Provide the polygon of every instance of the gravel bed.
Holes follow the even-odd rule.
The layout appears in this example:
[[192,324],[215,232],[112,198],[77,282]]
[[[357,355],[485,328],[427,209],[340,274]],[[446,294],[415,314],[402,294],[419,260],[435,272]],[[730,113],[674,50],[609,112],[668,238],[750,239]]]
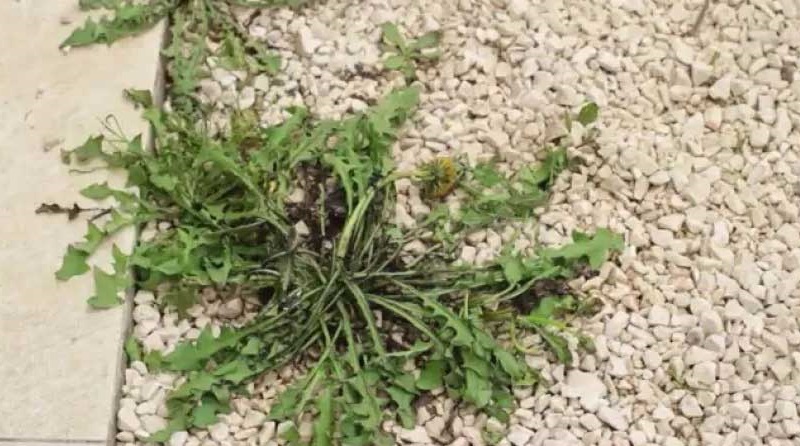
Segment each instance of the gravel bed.
[[[578,354],[573,365],[564,367],[537,355],[526,358],[552,385],[515,391],[519,403],[508,426],[440,397],[419,411],[416,429],[406,430],[385,422],[399,444],[500,445],[800,445],[800,207],[800,75],[797,71],[800,30],[797,1],[712,1],[696,33],[692,32],[703,2],[552,0],[328,0],[301,10],[240,11],[252,35],[282,54],[285,66],[275,78],[227,71],[208,61],[212,76],[202,81],[200,99],[217,107],[212,119],[218,132],[233,109],[257,109],[264,123],[280,122],[288,105],[304,105],[323,118],[363,109],[404,80],[400,74],[381,72],[380,23],[394,20],[408,36],[441,30],[443,59],[418,71],[422,105],[394,151],[400,168],[410,168],[441,155],[462,155],[472,163],[495,157],[510,171],[532,162],[563,129],[563,116],[591,100],[600,106],[598,146],[571,150],[581,165],[559,177],[551,203],[537,221],[500,231],[471,234],[461,253],[462,260],[479,264],[491,258],[518,232],[517,247],[563,244],[573,229],[611,228],[625,236],[626,248],[616,264],[605,264],[597,277],[578,284],[586,294],[601,298],[606,305],[598,315],[580,324],[594,340],[595,352]],[[235,400],[233,412],[207,430],[173,434],[170,446],[280,445],[283,426],[265,419],[273,399],[301,370],[288,368],[251,384],[252,397]],[[156,308],[153,295],[141,291],[136,297],[134,334],[148,350],[170,350],[179,340],[195,338],[203,327],[245,323],[257,309],[257,303],[236,297],[224,301],[209,289],[185,320]],[[149,373],[141,362],[127,370],[118,420],[118,441],[132,446],[165,426],[167,390],[178,384],[173,376]],[[396,219],[407,227],[430,210],[413,184],[400,182]],[[577,122],[568,138],[580,147],[584,131]],[[488,442],[480,432],[495,432],[503,440]],[[299,425],[301,435],[310,433],[310,421]]]

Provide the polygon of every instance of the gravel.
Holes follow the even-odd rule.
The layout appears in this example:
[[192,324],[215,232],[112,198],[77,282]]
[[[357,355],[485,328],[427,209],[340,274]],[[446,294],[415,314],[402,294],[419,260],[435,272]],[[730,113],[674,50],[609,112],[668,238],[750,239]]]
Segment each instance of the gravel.
[[[495,157],[512,170],[534,161],[549,140],[560,133],[561,118],[591,100],[600,106],[598,146],[571,151],[582,162],[558,179],[550,206],[540,217],[539,225],[520,224],[518,246],[562,244],[573,230],[606,226],[624,235],[627,248],[616,264],[606,264],[598,277],[576,284],[585,294],[603,299],[604,308],[597,316],[577,323],[595,341],[594,353],[581,352],[567,367],[533,354],[527,358],[552,385],[516,391],[518,407],[506,425],[437,396],[412,430],[385,423],[400,444],[501,445],[800,445],[800,206],[800,131],[800,77],[796,73],[800,35],[798,5],[793,0],[712,2],[697,36],[688,35],[703,2],[468,0],[329,0],[297,12],[281,9],[262,12],[252,23],[249,31],[279,51],[285,62],[281,75],[246,78],[216,67],[202,83],[198,97],[216,107],[211,121],[224,132],[224,118],[234,107],[258,109],[264,124],[281,121],[286,107],[303,103],[321,116],[334,117],[359,109],[404,81],[400,75],[379,73],[379,24],[390,19],[412,34],[435,30],[443,31],[443,60],[417,72],[423,91],[421,108],[394,151],[399,169],[411,168],[442,154],[463,156],[472,163]],[[160,311],[152,294],[139,291],[134,310],[135,334],[148,350],[170,351],[181,340],[195,338],[203,327],[246,323],[258,303],[240,299],[224,301],[209,291],[183,322],[171,311]],[[234,400],[234,413],[206,430],[174,433],[169,446],[280,445],[279,433],[292,426],[264,419],[275,396],[296,373],[289,369],[260,378],[251,397]],[[176,385],[175,376],[148,373],[144,364],[135,363],[126,371],[116,439],[127,445],[139,442],[164,422],[166,391]],[[471,234],[461,252],[461,261],[479,264],[495,256],[506,242],[502,231]],[[407,228],[428,211],[413,184],[400,186],[396,219]],[[500,432],[501,441],[485,443],[482,431]],[[578,124],[569,137],[580,143],[582,130]],[[413,244],[408,251],[425,250],[424,244]]]

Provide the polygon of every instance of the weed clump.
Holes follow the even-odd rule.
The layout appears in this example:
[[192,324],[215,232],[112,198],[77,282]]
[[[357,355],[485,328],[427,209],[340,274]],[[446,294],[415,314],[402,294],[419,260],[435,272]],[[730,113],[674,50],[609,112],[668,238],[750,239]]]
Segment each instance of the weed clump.
[[[240,328],[224,328],[217,336],[206,328],[195,342],[184,342],[169,354],[143,353],[133,339],[125,344],[128,354],[147,363],[150,369],[182,373],[186,380],[168,396],[169,426],[149,439],[157,443],[168,440],[172,432],[211,425],[229,409],[229,400],[262,374],[302,361],[309,365],[306,375],[280,395],[269,416],[277,421],[314,415],[314,445],[394,445],[380,425],[388,417],[407,427],[414,426],[416,406],[434,391],[465,402],[503,421],[514,404],[511,386],[535,384],[538,375],[519,356],[515,330],[535,330],[560,362],[572,362],[563,316],[590,309],[564,282],[572,277],[590,274],[623,245],[620,237],[607,230],[574,234],[572,243],[557,249],[538,249],[532,256],[507,249],[483,267],[453,263],[455,251],[466,232],[533,217],[533,210],[545,203],[554,180],[569,164],[566,148],[551,149],[542,162],[507,177],[492,162],[469,168],[446,156],[409,173],[395,169],[390,149],[419,102],[416,88],[396,89],[367,111],[337,120],[319,120],[307,110],[295,107],[284,122],[265,129],[245,113],[233,115],[230,134],[213,138],[195,122],[203,112],[192,98],[197,71],[192,64],[205,59],[204,45],[195,53],[185,51],[185,38],[171,55],[173,112],[157,109],[146,91],[129,91],[127,96],[141,106],[155,133],[155,152],[144,151],[140,138],[94,136],[63,156],[65,162],[82,165],[97,163],[127,171],[129,190],[116,190],[103,183],[87,187],[81,194],[97,200],[112,198],[118,203],[89,223],[85,240],[70,246],[57,276],[60,281],[90,271],[87,261],[104,239],[126,226],[157,225],[164,228],[152,239],[142,240],[129,256],[115,248],[113,273],[94,268],[96,292],[88,301],[96,309],[119,305],[119,291],[129,286],[158,291],[164,304],[186,311],[202,288],[213,287],[258,297],[263,304],[254,320]],[[115,10],[114,18],[85,24],[68,39],[67,46],[111,41],[149,25],[154,19],[129,3],[112,0],[83,0],[84,7],[101,6]],[[417,182],[433,203],[458,189],[466,197],[460,212],[453,214],[442,205],[413,229],[404,230],[393,223],[397,181],[405,177]],[[413,75],[413,61],[428,56],[438,36],[425,36],[408,44],[389,23],[383,29],[385,43],[393,53],[386,65]],[[270,67],[270,59],[236,38],[236,27],[219,18],[202,22],[222,28],[228,63]],[[154,0],[162,9],[147,10],[156,18],[173,13],[175,33],[183,37],[194,14],[221,14],[221,2],[207,1],[195,12],[177,0]],[[65,213],[71,219],[88,210],[48,204],[40,212]],[[575,118],[586,126],[596,118],[597,107],[589,103]],[[408,252],[408,243],[422,241],[428,247],[422,252]],[[291,441],[301,441],[298,431],[283,433]],[[407,373],[407,364],[416,364],[420,373]]]

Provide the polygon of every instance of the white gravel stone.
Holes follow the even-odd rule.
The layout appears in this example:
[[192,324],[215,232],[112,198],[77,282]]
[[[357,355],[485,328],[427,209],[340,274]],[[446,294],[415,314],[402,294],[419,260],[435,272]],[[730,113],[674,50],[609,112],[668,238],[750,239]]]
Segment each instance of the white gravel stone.
[[230,435],[230,429],[228,425],[223,422],[219,422],[210,426],[208,430],[211,437],[213,440],[220,442],[228,439]]
[[425,428],[421,426],[417,426],[413,429],[401,429],[398,436],[401,440],[410,443],[414,443],[427,444],[432,442]]
[[617,409],[606,406],[602,406],[597,412],[597,417],[604,423],[619,431],[625,431],[628,427],[628,422],[625,416]]
[[581,416],[579,421],[582,426],[588,430],[591,431],[602,428],[602,423],[598,417],[590,413],[588,413]]
[[506,438],[509,442],[515,446],[525,446],[534,434],[534,432],[522,426],[515,425],[511,427],[511,428],[509,433]]
[[173,433],[170,437],[169,442],[169,446],[182,446],[186,445],[189,436],[188,432],[184,431],[179,431]]
[[267,417],[265,413],[255,410],[249,410],[246,414],[242,423],[242,427],[246,429],[249,428],[262,427],[266,421]]
[[694,418],[703,416],[703,411],[699,403],[696,398],[692,395],[687,395],[681,399],[680,404],[680,410],[683,415],[689,418]]
[[134,432],[138,430],[142,427],[141,421],[134,411],[134,409],[130,407],[121,407],[117,414],[117,423],[120,430],[128,432]]

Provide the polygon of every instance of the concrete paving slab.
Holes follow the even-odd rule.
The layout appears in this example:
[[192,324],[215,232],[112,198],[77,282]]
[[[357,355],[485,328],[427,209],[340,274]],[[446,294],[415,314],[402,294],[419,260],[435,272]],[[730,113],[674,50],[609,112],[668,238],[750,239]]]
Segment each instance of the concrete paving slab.
[[106,443],[104,442],[85,442],[75,441],[53,442],[29,441],[5,440],[0,440],[0,446],[99,446]]
[[[123,336],[128,318],[125,308],[99,312],[89,310],[85,302],[94,289],[90,274],[65,282],[57,282],[54,277],[67,244],[80,240],[87,227],[84,218],[68,223],[64,217],[34,215],[35,208],[42,202],[93,205],[79,196],[78,191],[88,184],[109,179],[107,171],[83,175],[70,174],[59,158],[59,148],[72,148],[102,128],[102,120],[112,113],[129,136],[147,130],[138,113],[121,97],[123,88],[153,88],[156,79],[163,28],[159,27],[139,37],[127,39],[110,47],[98,46],[62,53],[57,46],[83,18],[77,7],[77,0],[17,0],[0,2],[0,41],[5,42],[0,64],[0,397],[0,446],[28,444],[25,440],[49,442],[105,442],[111,439]],[[114,241],[127,253],[133,245],[134,232],[124,230]],[[110,243],[97,257],[100,265],[109,265]],[[116,174],[109,182],[120,184],[123,178]]]

